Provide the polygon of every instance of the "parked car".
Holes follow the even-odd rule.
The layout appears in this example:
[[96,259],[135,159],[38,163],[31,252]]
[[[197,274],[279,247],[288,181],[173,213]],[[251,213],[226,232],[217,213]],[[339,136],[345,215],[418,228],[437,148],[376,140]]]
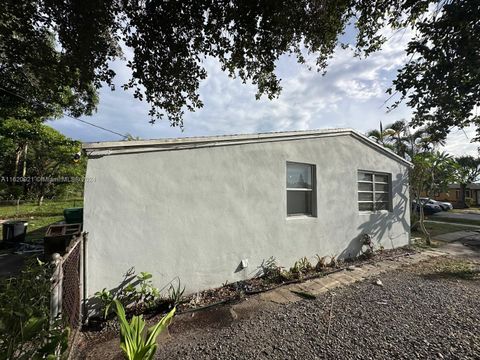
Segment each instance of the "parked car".
[[420,198],[421,201],[428,204],[432,205],[436,205],[440,206],[441,210],[446,211],[453,209],[453,205],[449,202],[443,202],[427,198]]
[[[442,210],[442,208],[437,204],[427,202],[429,201],[424,201],[420,200],[423,206],[424,214],[427,215],[431,215],[435,213],[443,211]],[[416,200],[412,200],[412,210],[419,212],[420,208],[419,204],[417,204]]]

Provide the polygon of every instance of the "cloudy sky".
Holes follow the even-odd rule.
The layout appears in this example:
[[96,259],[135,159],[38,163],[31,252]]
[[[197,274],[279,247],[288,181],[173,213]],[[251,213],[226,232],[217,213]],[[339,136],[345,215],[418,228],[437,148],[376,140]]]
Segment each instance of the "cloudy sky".
[[[149,124],[148,105],[133,98],[132,93],[121,90],[120,85],[126,82],[130,75],[124,61],[116,61],[113,66],[117,73],[117,90],[113,92],[106,88],[101,90],[99,106],[96,115],[82,118],[88,121],[123,134],[127,133],[145,139],[221,134],[231,134],[330,128],[352,128],[362,132],[379,127],[380,121],[385,125],[400,119],[409,119],[412,112],[404,105],[388,113],[385,102],[388,96],[385,92],[395,77],[396,72],[406,60],[404,49],[409,37],[400,32],[393,35],[382,50],[364,59],[353,58],[351,50],[338,49],[331,60],[325,76],[297,63],[294,57],[283,57],[278,61],[277,76],[282,79],[283,90],[279,98],[272,100],[265,99],[255,100],[256,87],[250,84],[242,84],[240,80],[230,78],[222,72],[216,59],[207,59],[204,64],[210,76],[201,84],[200,94],[205,106],[194,113],[185,113],[183,130],[171,127],[166,121],[158,121],[153,125]],[[68,136],[85,142],[121,140],[119,136],[98,129],[69,118],[49,122],[52,126]],[[469,143],[475,132],[471,128],[464,131],[454,130],[447,140],[446,150],[454,155],[477,154],[477,145]],[[346,33],[347,38],[353,34]]]

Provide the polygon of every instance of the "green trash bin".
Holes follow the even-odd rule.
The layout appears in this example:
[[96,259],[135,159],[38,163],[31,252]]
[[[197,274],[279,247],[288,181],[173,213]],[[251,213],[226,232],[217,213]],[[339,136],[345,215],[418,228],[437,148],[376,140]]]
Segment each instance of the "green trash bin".
[[65,222],[68,224],[72,224],[83,223],[83,207],[81,208],[70,208],[64,209],[64,214]]

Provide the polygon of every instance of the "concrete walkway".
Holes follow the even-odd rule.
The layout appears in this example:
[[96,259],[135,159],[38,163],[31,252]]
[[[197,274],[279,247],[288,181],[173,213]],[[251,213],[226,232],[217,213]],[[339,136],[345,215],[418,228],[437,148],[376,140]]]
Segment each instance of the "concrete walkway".
[[459,241],[459,242],[463,242],[465,240],[475,240],[479,242],[480,245],[480,232],[472,230],[461,230],[463,231],[458,231],[434,236],[434,239],[437,240],[449,243]]
[[376,277],[381,274],[387,271],[414,264],[436,257],[451,254],[447,251],[437,250],[427,250],[422,252],[381,261],[376,263],[353,266],[336,273],[306,281],[302,283],[288,285],[260,294],[260,300],[274,303],[285,304],[295,302],[302,299],[302,293],[315,296],[341,286],[345,286],[360,281],[366,280],[377,281]]

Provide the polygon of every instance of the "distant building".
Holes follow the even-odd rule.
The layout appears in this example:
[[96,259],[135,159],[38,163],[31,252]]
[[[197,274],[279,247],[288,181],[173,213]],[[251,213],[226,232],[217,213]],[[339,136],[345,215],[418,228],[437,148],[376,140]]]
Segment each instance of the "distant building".
[[[448,191],[438,193],[433,196],[434,199],[440,201],[447,201],[452,203],[456,207],[461,206],[460,202],[461,198],[460,189],[460,184],[452,184],[448,186]],[[480,205],[480,183],[474,183],[467,186],[465,197],[466,199],[471,198],[473,203],[475,206]]]

